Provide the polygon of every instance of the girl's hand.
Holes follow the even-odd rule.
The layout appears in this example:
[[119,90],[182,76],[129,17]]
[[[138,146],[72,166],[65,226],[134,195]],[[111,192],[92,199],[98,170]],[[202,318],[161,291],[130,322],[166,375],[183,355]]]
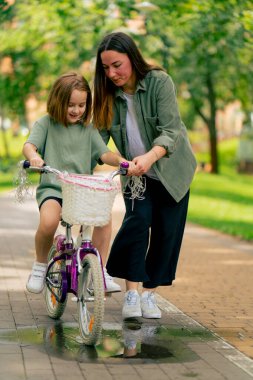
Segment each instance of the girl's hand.
[[29,158],[30,164],[31,166],[38,167],[42,167],[45,163],[43,159],[37,154],[36,153],[31,157]]
[[41,157],[37,152],[37,149],[35,145],[31,143],[27,142],[26,142],[23,147],[22,153],[30,163],[31,166],[38,167],[42,167],[45,163],[43,159]]

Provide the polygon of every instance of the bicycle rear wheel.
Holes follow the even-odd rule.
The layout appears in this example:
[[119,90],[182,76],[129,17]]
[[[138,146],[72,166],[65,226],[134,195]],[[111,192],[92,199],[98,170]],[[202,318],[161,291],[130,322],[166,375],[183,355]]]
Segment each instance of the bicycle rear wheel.
[[[59,319],[63,315],[67,302],[67,280],[65,268],[65,264],[64,260],[56,260],[53,264],[48,270],[46,277],[45,299],[46,303],[47,312],[50,317],[54,319]],[[48,259],[49,263],[51,259],[59,254],[56,249],[54,244],[49,251]]]
[[82,261],[83,269],[82,273],[79,275],[78,286],[78,313],[80,334],[85,345],[94,345],[98,342],[101,335],[104,312],[104,284],[101,266],[96,255],[92,254],[87,254]]

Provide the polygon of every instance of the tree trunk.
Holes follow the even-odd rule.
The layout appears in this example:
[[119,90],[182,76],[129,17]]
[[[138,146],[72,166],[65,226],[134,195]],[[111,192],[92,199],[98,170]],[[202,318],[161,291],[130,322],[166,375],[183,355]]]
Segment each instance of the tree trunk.
[[206,82],[208,91],[208,100],[210,107],[210,117],[207,117],[203,112],[199,104],[196,99],[192,94],[191,98],[195,109],[199,116],[202,118],[208,129],[209,135],[210,160],[211,168],[211,173],[218,174],[219,172],[218,152],[217,147],[217,140],[216,117],[216,98],[213,86],[211,75],[208,73],[206,78]]
[[212,78],[210,73],[207,73],[206,84],[207,84],[208,94],[208,99],[210,107],[210,118],[208,123],[208,127],[210,140],[210,146],[211,166],[211,173],[218,174],[219,170],[218,154],[217,147],[217,139],[216,118],[216,97],[213,84]]
[[216,174],[220,173],[219,172],[218,151],[217,153],[217,143],[216,132],[214,137],[210,132],[210,148],[211,166],[211,173]]

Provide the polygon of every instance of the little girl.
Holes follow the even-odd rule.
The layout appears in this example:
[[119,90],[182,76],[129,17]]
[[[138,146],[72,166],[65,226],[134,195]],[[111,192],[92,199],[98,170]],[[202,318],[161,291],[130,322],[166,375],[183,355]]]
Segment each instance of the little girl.
[[[40,167],[46,164],[62,171],[90,174],[99,160],[109,165],[118,166],[124,159],[108,149],[96,129],[88,125],[91,115],[92,97],[89,85],[85,78],[75,73],[69,73],[57,78],[50,92],[47,103],[47,114],[35,122],[30,135],[23,147],[23,154],[30,161],[31,165]],[[26,285],[28,292],[39,293],[43,291],[47,264],[47,258],[49,250],[52,245],[54,236],[60,220],[62,202],[61,187],[53,174],[42,174],[40,182],[36,192],[36,197],[40,212],[40,221],[35,237],[36,260],[33,265],[31,274]],[[104,267],[110,240],[110,225],[103,227],[95,227],[93,234],[94,245],[99,249]],[[120,286],[114,282],[104,269],[107,292],[121,291]]]

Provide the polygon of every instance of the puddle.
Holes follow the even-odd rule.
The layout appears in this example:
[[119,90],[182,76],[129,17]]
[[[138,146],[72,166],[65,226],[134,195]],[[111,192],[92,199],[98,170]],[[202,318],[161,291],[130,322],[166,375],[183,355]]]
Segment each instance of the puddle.
[[80,338],[77,323],[64,323],[58,322],[49,326],[43,326],[36,328],[19,328],[16,330],[0,331],[0,344],[6,344],[15,342],[20,346],[37,346],[39,350],[46,351],[49,355],[63,358],[65,360],[74,360],[80,362],[102,362],[121,363],[128,358],[143,362],[164,362],[168,363],[183,362],[191,362],[199,359],[198,355],[188,347],[190,342],[213,340],[214,338],[209,331],[201,328],[192,330],[167,326],[163,326],[147,324],[136,321],[128,321],[122,325],[118,323],[105,323],[100,343],[94,347],[86,346],[80,343]]

